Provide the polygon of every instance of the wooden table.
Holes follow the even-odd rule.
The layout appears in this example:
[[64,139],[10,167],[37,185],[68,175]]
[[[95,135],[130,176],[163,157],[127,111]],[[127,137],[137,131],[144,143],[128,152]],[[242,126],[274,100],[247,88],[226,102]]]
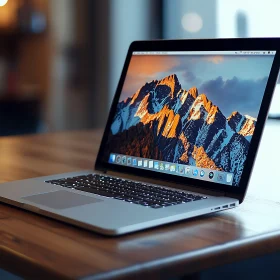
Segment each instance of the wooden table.
[[[266,127],[251,181],[246,201],[238,208],[186,221],[116,238],[106,237],[0,203],[0,267],[28,279],[111,279],[115,278],[132,279],[161,279],[193,273],[211,267],[262,255],[280,250],[280,170],[279,166],[280,126],[277,122],[269,121]],[[89,131],[87,132],[67,132],[33,136],[0,138],[0,177],[2,182],[91,168],[97,152],[102,131]]]

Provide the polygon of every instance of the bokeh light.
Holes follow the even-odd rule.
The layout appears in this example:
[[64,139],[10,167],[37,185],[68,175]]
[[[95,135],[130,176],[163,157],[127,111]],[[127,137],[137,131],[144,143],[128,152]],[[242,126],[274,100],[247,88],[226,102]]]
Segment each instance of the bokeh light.
[[183,28],[187,31],[191,33],[195,33],[199,31],[203,26],[203,21],[200,15],[196,13],[192,12],[190,13],[188,13],[184,14],[181,21]]
[[5,6],[7,4],[8,0],[0,0],[0,7]]

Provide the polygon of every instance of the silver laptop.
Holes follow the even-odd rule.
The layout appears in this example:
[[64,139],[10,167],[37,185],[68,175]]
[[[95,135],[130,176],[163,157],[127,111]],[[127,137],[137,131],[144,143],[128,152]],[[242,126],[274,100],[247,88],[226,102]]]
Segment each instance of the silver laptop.
[[90,171],[62,174],[0,184],[0,201],[56,219],[107,235],[119,235],[236,207],[243,201],[271,100],[279,69],[279,53],[280,39],[266,39],[216,39],[160,41],[145,41],[133,42],[130,46],[108,119],[94,169]]

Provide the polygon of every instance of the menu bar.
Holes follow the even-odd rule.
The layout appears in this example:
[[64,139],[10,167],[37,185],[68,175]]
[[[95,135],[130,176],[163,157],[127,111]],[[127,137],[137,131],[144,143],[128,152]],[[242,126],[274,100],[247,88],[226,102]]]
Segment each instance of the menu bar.
[[215,170],[182,164],[173,163],[155,160],[119,154],[110,153],[109,162],[110,163],[127,166],[159,172],[196,179],[223,184],[232,185],[233,181],[233,174],[227,172]]
[[244,51],[240,50],[242,51],[137,51],[133,52],[133,55],[275,55],[277,51],[273,50],[250,50]]

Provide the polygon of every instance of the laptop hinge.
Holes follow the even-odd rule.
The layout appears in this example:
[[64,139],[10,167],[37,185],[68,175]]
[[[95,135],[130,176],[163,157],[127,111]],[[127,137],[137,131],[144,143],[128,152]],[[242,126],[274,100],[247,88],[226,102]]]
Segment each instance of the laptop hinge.
[[129,179],[142,182],[147,182],[153,184],[169,187],[173,188],[195,192],[214,196],[225,196],[225,192],[219,191],[215,191],[198,187],[197,187],[190,185],[186,185],[178,183],[172,182],[165,182],[158,180],[145,177],[137,176],[131,174],[123,173],[112,171],[107,171],[106,174],[113,176]]

